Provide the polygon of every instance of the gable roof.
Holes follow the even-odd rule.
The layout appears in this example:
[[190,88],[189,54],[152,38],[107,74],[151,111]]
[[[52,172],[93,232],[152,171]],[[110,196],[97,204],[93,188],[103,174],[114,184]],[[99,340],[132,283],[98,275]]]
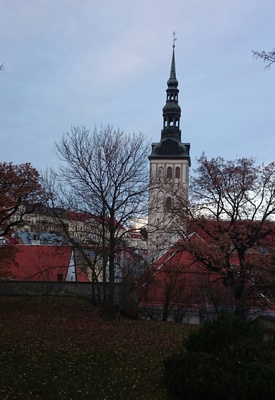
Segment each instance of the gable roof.
[[5,270],[5,276],[12,280],[21,281],[64,281],[68,280],[73,281],[78,280],[82,282],[89,281],[87,277],[74,265],[72,253],[72,248],[68,246],[35,246],[18,245],[14,247],[15,251],[14,258],[13,260],[3,261],[1,266],[0,275]]
[[[184,306],[199,306],[203,298],[204,305],[211,305],[214,301],[218,301],[222,305],[228,305],[233,306],[235,302],[234,296],[230,292],[224,284],[225,272],[223,268],[215,270],[208,269],[199,261],[188,250],[184,249],[183,240],[181,240],[153,263],[147,275],[139,283],[141,289],[141,304],[162,307],[168,304],[175,307]],[[255,287],[249,279],[246,283],[246,292],[248,303],[253,307],[266,307],[274,309],[274,304]],[[239,261],[237,255],[233,253],[230,261],[233,268],[238,269]],[[208,246],[207,242],[195,233],[190,240],[198,240],[203,246]],[[249,254],[247,258],[253,258],[256,254]]]

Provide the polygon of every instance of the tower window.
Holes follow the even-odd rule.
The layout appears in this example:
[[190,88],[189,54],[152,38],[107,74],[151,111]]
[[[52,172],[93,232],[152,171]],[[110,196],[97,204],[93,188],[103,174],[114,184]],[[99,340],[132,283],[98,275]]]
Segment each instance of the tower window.
[[180,177],[180,169],[181,168],[177,167],[176,166],[175,177],[179,179]]
[[166,205],[165,203],[166,209],[166,210],[170,210],[171,208],[172,202],[171,201],[171,197],[168,197],[166,200]]
[[160,181],[163,177],[163,170],[161,166],[158,171],[158,180]]
[[173,168],[169,167],[167,169],[167,178],[172,178],[172,169]]

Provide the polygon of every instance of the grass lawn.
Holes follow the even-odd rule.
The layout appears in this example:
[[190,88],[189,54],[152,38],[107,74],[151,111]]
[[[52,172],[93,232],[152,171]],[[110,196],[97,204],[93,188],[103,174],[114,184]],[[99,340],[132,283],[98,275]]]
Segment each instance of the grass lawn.
[[55,400],[95,400],[136,399],[155,400],[170,399],[161,380],[162,372],[162,359],[180,345],[190,326],[152,321],[132,320],[120,316],[112,319],[102,315],[101,311],[86,300],[70,298],[56,298],[40,297],[36,298],[20,297],[10,298],[0,297],[0,400],[26,399]]

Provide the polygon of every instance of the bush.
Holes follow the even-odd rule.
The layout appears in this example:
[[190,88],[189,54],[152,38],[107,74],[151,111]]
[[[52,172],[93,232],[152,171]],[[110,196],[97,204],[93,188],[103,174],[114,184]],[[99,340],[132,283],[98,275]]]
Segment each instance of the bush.
[[266,343],[260,330],[250,323],[229,314],[223,314],[214,320],[206,323],[197,331],[192,331],[183,343],[183,347],[178,354],[172,355],[164,361],[165,373],[165,378],[170,391],[176,395],[178,399],[193,400],[268,400],[275,399],[275,367],[272,363],[274,354],[274,343]]

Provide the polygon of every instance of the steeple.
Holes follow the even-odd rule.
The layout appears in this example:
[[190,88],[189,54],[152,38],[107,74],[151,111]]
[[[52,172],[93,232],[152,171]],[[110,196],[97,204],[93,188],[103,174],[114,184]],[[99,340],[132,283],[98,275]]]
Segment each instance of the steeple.
[[162,109],[163,121],[163,127],[161,131],[161,142],[152,144],[152,152],[148,159],[156,157],[165,158],[186,158],[190,161],[189,153],[190,145],[181,143],[181,134],[180,125],[181,109],[178,103],[178,95],[179,91],[178,86],[178,81],[176,75],[175,50],[175,33],[173,33],[174,37],[173,44],[172,58],[169,78],[167,82],[166,97],[166,103]]
[[176,78],[176,74],[175,59],[175,45],[173,45],[172,61],[171,63],[170,76],[168,81],[167,82],[168,88],[169,86],[173,86],[177,87],[178,86],[178,82]]
[[178,85],[178,81],[176,77],[175,56],[175,50],[173,44],[173,49],[171,67],[169,80],[167,81],[166,98],[166,103],[163,109],[163,128],[161,134],[161,139],[172,137],[181,140],[180,121],[181,113],[181,109],[178,103],[178,92],[179,94]]
[[174,34],[173,47],[170,74],[167,84],[166,95],[166,103],[162,109],[163,120],[160,141],[156,143],[152,143],[152,151],[149,156],[150,166],[150,184],[148,210],[148,249],[151,256],[155,259],[159,257],[175,243],[179,240],[179,231],[183,228],[178,226],[179,222],[176,213],[173,212],[174,208],[180,207],[179,198],[188,200],[189,172],[189,168],[191,164],[189,152],[190,152],[190,143],[182,143],[180,125],[181,109],[178,103],[178,81],[176,75],[175,50],[175,32]]

